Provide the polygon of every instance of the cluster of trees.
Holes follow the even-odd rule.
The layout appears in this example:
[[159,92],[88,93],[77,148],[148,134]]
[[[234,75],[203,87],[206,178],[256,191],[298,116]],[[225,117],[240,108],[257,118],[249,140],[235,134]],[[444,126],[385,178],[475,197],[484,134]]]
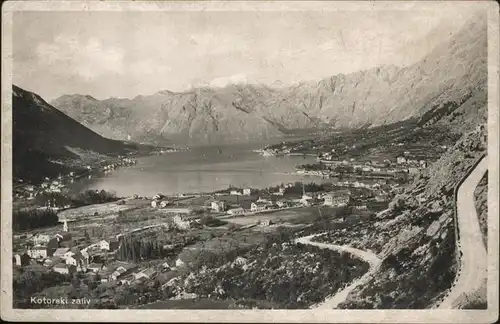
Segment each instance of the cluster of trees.
[[52,206],[64,206],[68,205],[77,207],[80,206],[110,202],[118,200],[115,194],[104,190],[87,190],[83,192],[76,194],[69,194],[57,192],[44,192],[40,194],[35,197],[35,202],[39,205],[45,205],[48,203],[52,204]]
[[14,308],[30,308],[33,306],[30,302],[30,297],[47,288],[71,282],[71,276],[62,274],[56,272],[40,271],[31,268],[28,266],[26,267],[13,269],[13,292]]
[[201,218],[200,219],[200,224],[204,226],[212,227],[216,227],[224,225],[228,223],[229,222],[224,221],[212,216],[205,216]]
[[132,261],[134,262],[147,260],[163,258],[169,255],[172,251],[164,249],[162,244],[157,241],[151,241],[140,239],[135,238],[130,235],[124,238],[123,238],[119,248],[116,254],[117,259],[124,261]]
[[285,192],[287,193],[302,194],[303,190],[303,186],[306,192],[313,192],[324,191],[325,189],[323,184],[317,184],[313,182],[305,184],[302,184],[304,183],[297,181],[299,182],[295,182],[293,186],[289,188],[287,188]]
[[326,164],[322,163],[318,163],[314,164],[308,164],[300,165],[296,168],[310,171],[317,171],[330,170],[330,169]]
[[21,231],[28,230],[50,226],[56,225],[58,222],[58,217],[55,211],[50,209],[32,209],[28,210],[19,210],[13,211],[12,221],[13,223],[13,231]]

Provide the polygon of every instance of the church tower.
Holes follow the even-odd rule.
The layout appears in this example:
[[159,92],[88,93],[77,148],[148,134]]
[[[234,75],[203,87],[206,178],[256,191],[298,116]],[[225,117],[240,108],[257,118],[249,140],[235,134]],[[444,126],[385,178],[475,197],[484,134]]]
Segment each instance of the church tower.
[[64,232],[68,232],[68,227],[67,220],[64,220],[63,226],[63,230]]

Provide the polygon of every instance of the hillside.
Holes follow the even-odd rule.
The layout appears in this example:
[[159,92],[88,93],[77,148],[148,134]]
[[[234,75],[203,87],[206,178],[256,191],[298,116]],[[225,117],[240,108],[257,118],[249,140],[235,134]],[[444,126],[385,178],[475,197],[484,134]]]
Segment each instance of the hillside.
[[[457,272],[457,266],[455,256],[455,243],[453,209],[454,211],[454,188],[479,157],[486,152],[486,131],[484,125],[479,125],[467,133],[437,161],[422,173],[403,194],[396,196],[390,204],[387,212],[378,215],[375,220],[362,223],[350,228],[348,236],[335,231],[317,238],[317,240],[336,244],[348,244],[356,248],[374,251],[383,261],[381,267],[373,274],[367,284],[357,288],[349,295],[347,301],[338,306],[346,309],[371,308],[403,308],[418,309],[429,308],[442,299],[452,284]],[[487,110],[484,105],[482,111]]]
[[487,249],[488,225],[487,227],[488,215],[488,173],[486,172],[477,187],[474,193],[474,201],[480,224],[480,228],[483,235],[483,241]]
[[242,141],[250,138],[263,139],[278,136],[304,128],[346,128],[383,125],[411,118],[420,118],[422,125],[449,114],[453,110],[485,89],[487,74],[487,38],[485,17],[476,17],[464,24],[462,29],[434,49],[420,61],[408,67],[382,66],[345,75],[341,74],[315,82],[306,82],[284,88],[274,88],[262,85],[232,85],[222,88],[200,88],[180,93],[162,91],[150,96],[141,96],[131,99],[112,98],[103,100],[81,95],[65,95],[51,102],[54,106],[101,135],[119,139],[155,142],[168,140],[186,142],[201,142]]
[[101,160],[105,160],[113,156],[135,152],[139,149],[147,149],[147,147],[141,147],[136,144],[107,139],[90,130],[50,105],[38,95],[13,85],[12,109],[13,113],[13,179],[21,179],[36,183],[45,177],[53,177],[63,172],[78,169]]

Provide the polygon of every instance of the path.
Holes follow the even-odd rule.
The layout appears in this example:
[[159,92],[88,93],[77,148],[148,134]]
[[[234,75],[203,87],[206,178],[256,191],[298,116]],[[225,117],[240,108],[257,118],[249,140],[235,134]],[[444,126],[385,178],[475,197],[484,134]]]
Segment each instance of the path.
[[321,235],[326,233],[320,233],[299,238],[294,241],[297,243],[306,244],[337,251],[340,251],[350,253],[358,257],[369,264],[370,268],[361,278],[355,280],[347,287],[333,295],[325,299],[322,303],[313,306],[310,308],[325,309],[335,309],[340,303],[345,301],[350,292],[362,284],[366,284],[372,274],[376,272],[382,262],[374,253],[357,249],[349,246],[344,246],[319,242],[310,241],[313,237]]
[[488,162],[487,156],[485,157],[463,183],[458,190],[457,202],[457,210],[459,234],[459,238],[458,247],[462,254],[459,273],[454,286],[439,307],[445,309],[456,308],[463,300],[465,294],[469,295],[478,291],[487,277],[487,254],[484,246],[474,201],[474,192],[479,182],[487,170]]

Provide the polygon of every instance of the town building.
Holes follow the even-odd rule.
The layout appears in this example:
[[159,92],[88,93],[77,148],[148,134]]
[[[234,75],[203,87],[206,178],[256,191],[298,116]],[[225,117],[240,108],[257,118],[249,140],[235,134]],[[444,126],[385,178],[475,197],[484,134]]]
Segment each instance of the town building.
[[407,159],[403,156],[398,156],[396,160],[397,164],[403,164],[407,162]]
[[413,167],[409,167],[408,169],[408,173],[412,175],[415,175],[419,173],[419,168]]
[[279,208],[283,208],[287,206],[287,203],[285,201],[281,200],[277,201],[276,203]]
[[251,203],[251,211],[254,212],[258,212],[263,211],[267,209],[267,203],[259,202],[258,201],[256,202]]
[[149,279],[153,279],[156,276],[157,272],[154,268],[147,268],[135,274],[134,273],[135,280],[139,280],[141,278]]
[[366,210],[368,209],[366,204],[357,204],[353,206],[353,209],[356,210],[362,210],[360,211]]
[[351,200],[351,196],[349,192],[341,191],[337,191],[339,192],[333,192],[327,193],[324,197],[324,205],[331,206],[342,206],[347,205],[349,204]]
[[101,263],[92,263],[87,266],[87,270],[95,273],[99,272],[103,267],[103,264]]
[[261,226],[268,226],[273,224],[272,220],[268,219],[266,220],[262,220],[260,223]]
[[101,250],[108,251],[110,250],[110,244],[109,242],[105,240],[101,240],[94,245]]
[[132,284],[135,280],[135,276],[132,274],[125,276],[119,280],[119,283],[122,285],[128,285]]
[[245,213],[245,210],[241,207],[236,208],[230,209],[226,212],[230,215],[241,215]]
[[63,259],[64,259],[69,255],[68,252],[71,253],[69,248],[59,248],[54,251],[53,256],[57,256],[62,258]]
[[211,209],[216,212],[222,212],[226,209],[226,205],[224,201],[212,201],[211,204]]
[[71,233],[67,232],[62,232],[64,233],[58,233],[54,236],[57,240],[58,242],[62,242],[71,240]]
[[35,246],[27,250],[27,254],[30,255],[28,256],[34,259],[42,258],[46,258],[47,256],[47,250],[46,246]]
[[230,195],[238,195],[238,196],[243,194],[239,191],[237,190],[231,190],[230,193]]
[[76,272],[76,266],[72,265],[64,264],[65,263],[60,263],[55,265],[54,264],[53,271],[63,274],[72,274]]
[[243,195],[250,195],[252,194],[252,190],[250,188],[246,188],[244,189],[243,190]]
[[39,245],[45,245],[50,240],[50,236],[49,235],[37,234],[36,235],[32,237],[33,244],[36,246]]
[[48,267],[51,267],[55,265],[60,263],[64,263],[62,258],[57,256],[52,256],[54,257],[49,258],[44,261],[44,265]]
[[182,268],[185,264],[185,263],[181,258],[177,258],[175,262],[175,267],[180,268]]
[[31,258],[30,257],[27,253],[16,253],[14,256],[14,263],[18,266],[22,266],[29,265],[30,263]]

